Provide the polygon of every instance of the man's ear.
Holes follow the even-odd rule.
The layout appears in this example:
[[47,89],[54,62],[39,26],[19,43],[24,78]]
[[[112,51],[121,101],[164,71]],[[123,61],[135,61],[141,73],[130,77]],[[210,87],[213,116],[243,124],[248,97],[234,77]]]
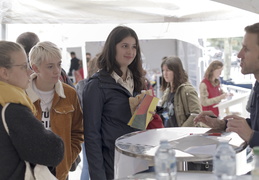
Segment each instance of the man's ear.
[[0,67],[0,79],[4,81],[7,81],[9,78],[9,73],[8,69],[4,67]]
[[33,63],[32,68],[35,73],[39,73],[39,71],[38,67],[34,64]]

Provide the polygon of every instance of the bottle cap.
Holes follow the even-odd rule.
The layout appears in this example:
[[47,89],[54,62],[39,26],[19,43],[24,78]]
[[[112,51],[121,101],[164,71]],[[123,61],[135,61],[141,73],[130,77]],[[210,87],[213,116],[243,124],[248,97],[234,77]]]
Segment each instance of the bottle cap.
[[254,154],[255,154],[259,155],[259,146],[255,147],[253,149]]
[[168,140],[164,139],[161,139],[160,142],[160,144],[168,143]]

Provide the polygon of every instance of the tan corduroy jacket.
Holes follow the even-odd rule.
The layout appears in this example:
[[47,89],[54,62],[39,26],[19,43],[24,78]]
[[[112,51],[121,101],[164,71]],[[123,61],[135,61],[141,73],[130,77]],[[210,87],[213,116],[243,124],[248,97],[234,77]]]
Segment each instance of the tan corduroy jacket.
[[[56,177],[60,180],[66,180],[66,176],[67,177],[72,164],[76,159],[81,150],[81,144],[83,141],[83,127],[82,112],[75,89],[64,83],[58,81],[55,86],[55,91],[52,104],[52,107],[50,111],[51,123],[51,130],[56,134],[60,136],[64,142],[65,148],[64,158],[61,162],[56,168]],[[30,83],[28,88],[26,91],[28,95],[34,104],[37,110],[37,116],[36,114],[37,119],[42,120],[42,111],[40,105],[40,101],[38,95],[33,91],[32,87],[32,83]],[[36,78],[36,75],[32,75],[32,79]]]

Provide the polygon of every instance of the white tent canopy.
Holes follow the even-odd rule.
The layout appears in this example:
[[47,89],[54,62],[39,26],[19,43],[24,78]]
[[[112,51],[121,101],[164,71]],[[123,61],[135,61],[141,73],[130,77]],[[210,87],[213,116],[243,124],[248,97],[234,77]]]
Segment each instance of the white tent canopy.
[[30,24],[35,23],[37,24],[42,23],[61,23],[84,24],[117,23],[159,23],[182,22],[191,22],[223,20],[238,18],[246,16],[247,20],[254,13],[259,13],[259,1],[255,0],[216,0],[212,1],[208,0],[0,0],[1,14],[1,20],[3,24],[24,23]]
[[[119,24],[127,25],[135,29],[138,34],[140,39],[160,39],[173,38],[190,41],[192,39],[212,37],[225,37],[242,36],[244,27],[249,24],[259,22],[259,0],[191,0],[0,0],[0,16],[1,24],[8,24],[9,27],[7,37],[13,40],[11,36],[16,37],[22,32],[35,29],[37,33],[49,38],[53,37],[57,43],[70,44],[71,46],[80,45],[85,41],[94,41],[105,40],[110,30]],[[19,28],[16,28],[18,24]]]
[[85,47],[85,42],[94,41],[104,41],[111,30],[116,26],[120,24],[126,25],[134,29],[137,33],[140,39],[177,39],[192,43],[199,46],[198,39],[206,38],[243,36],[245,26],[259,22],[259,0],[0,0],[0,19],[2,26],[2,39],[12,40],[15,41],[16,37],[23,32],[30,31],[37,33],[42,41],[47,40],[53,41],[63,49],[70,47]]

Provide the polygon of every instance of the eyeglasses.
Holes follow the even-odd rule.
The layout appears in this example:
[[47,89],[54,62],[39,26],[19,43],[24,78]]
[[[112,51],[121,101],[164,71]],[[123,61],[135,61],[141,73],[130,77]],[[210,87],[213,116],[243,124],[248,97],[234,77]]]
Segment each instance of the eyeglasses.
[[23,70],[27,70],[31,69],[28,63],[24,64],[18,65],[11,65],[13,66],[22,67]]

